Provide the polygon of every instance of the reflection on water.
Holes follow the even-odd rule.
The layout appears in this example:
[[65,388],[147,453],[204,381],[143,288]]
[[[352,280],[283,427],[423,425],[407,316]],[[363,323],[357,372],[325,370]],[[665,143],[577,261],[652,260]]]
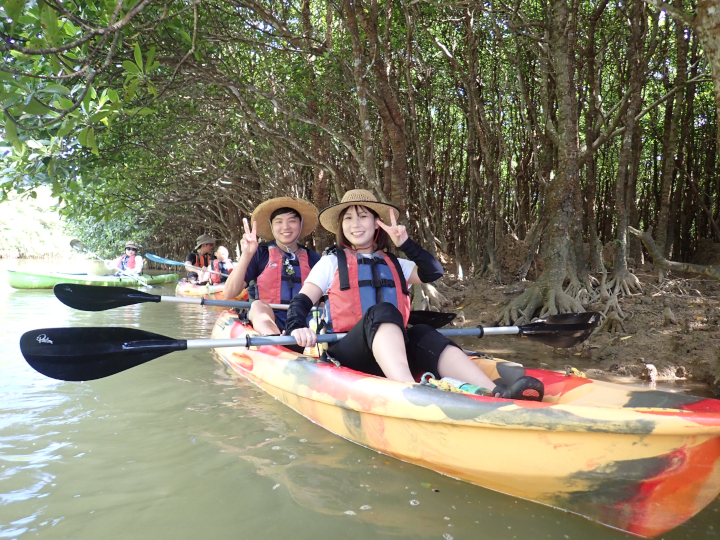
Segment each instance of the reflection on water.
[[[259,539],[286,537],[295,539],[388,537],[461,539],[568,538],[618,539],[631,537],[561,512],[466,484],[379,454],[339,438],[303,418],[251,384],[229,372],[208,350],[174,353],[106,379],[82,383],[66,383],[45,378],[29,368],[20,355],[17,338],[28,329],[58,326],[132,326],[178,338],[206,338],[219,310],[188,305],[146,304],[97,313],[76,312],[58,302],[50,291],[14,291],[0,283],[0,334],[5,352],[0,358],[0,538],[176,538]],[[691,521],[664,537],[668,540],[715,536],[720,522],[720,500]],[[474,348],[487,343],[493,354],[519,360],[516,349],[498,352],[512,342],[496,338],[491,342],[468,341],[464,346]],[[534,349],[520,353],[527,365],[549,359]],[[173,295],[174,283],[159,292]]]

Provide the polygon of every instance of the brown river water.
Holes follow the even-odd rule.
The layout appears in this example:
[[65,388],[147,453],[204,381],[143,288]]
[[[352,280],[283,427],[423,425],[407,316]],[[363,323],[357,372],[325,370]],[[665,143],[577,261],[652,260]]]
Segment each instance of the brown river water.
[[[211,351],[196,350],[174,353],[105,379],[82,383],[54,381],[35,372],[25,363],[18,346],[20,334],[36,328],[79,326],[131,326],[181,339],[208,338],[219,310],[179,304],[148,304],[95,313],[76,311],[61,304],[50,290],[16,291],[7,286],[4,269],[71,270],[69,266],[53,262],[0,260],[0,342],[4,348],[0,361],[0,539],[26,538],[87,540],[104,539],[316,539],[415,538],[512,540],[517,539],[619,539],[632,537],[564,512],[480,488],[382,455],[339,438],[302,417],[224,367]],[[720,498],[688,522],[662,537],[668,540],[717,538],[720,531]],[[492,353],[518,361],[525,353],[531,365],[541,361],[554,365],[552,355],[533,348],[523,353],[510,337],[482,343]],[[175,283],[150,292],[173,295]],[[464,347],[479,349],[479,340],[462,341]],[[72,271],[101,270],[86,262],[84,268],[72,267]],[[567,359],[553,359],[560,366]]]

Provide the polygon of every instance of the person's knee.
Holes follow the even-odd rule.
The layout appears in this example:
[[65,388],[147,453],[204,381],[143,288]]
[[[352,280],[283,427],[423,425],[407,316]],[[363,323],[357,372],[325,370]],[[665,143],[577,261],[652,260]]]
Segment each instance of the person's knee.
[[402,315],[394,305],[388,302],[381,302],[370,307],[365,314],[365,317],[375,326],[376,326],[382,323],[392,323],[404,328],[404,323]]
[[265,302],[260,300],[256,300],[251,303],[251,305],[248,316],[251,318],[256,317],[263,314],[266,315],[272,313],[272,309],[270,308],[269,304]]

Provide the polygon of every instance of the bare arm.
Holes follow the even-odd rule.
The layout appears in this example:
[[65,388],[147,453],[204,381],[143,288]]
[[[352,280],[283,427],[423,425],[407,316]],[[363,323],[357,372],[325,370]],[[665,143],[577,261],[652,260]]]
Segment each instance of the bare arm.
[[246,286],[245,275],[250,263],[258,248],[257,233],[257,224],[255,221],[251,230],[245,217],[243,221],[245,232],[241,240],[241,248],[242,252],[239,260],[237,264],[233,269],[225,283],[224,294],[226,298],[234,298],[238,296]]

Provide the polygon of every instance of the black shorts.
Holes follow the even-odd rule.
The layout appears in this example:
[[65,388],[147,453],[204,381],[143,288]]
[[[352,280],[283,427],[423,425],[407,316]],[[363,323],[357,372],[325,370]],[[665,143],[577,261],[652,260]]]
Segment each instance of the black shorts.
[[395,306],[384,301],[369,308],[362,318],[348,333],[344,338],[329,347],[328,354],[344,367],[370,374],[384,377],[385,375],[373,356],[372,345],[378,327],[383,323],[393,323],[401,328],[404,335],[409,367],[412,373],[417,376],[429,371],[438,377],[437,365],[440,356],[447,346],[459,346],[430,326],[421,324],[405,329],[401,313]]

